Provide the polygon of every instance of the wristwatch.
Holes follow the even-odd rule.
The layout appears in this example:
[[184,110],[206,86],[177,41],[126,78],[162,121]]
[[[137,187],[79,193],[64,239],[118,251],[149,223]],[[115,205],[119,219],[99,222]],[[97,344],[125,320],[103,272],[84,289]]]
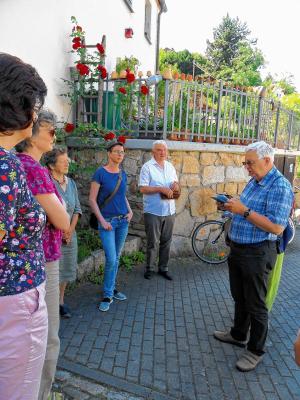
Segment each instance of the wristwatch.
[[252,210],[249,208],[244,212],[243,216],[245,219],[249,216]]

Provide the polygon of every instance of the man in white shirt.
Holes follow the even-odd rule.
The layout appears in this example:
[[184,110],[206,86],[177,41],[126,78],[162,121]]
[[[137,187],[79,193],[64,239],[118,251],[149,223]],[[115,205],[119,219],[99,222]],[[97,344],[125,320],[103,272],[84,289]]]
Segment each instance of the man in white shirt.
[[[179,190],[179,186],[176,171],[172,164],[165,159],[167,159],[168,151],[166,142],[162,140],[158,140],[153,143],[152,150],[153,157],[143,165],[140,173],[139,184],[140,190],[143,195],[144,215],[145,228],[147,241],[147,259],[146,270],[144,275],[145,279],[150,279],[154,272],[157,255],[159,249],[158,274],[169,280],[173,280],[168,271],[168,267],[174,222],[175,222],[175,201],[173,197],[175,192]],[[162,196],[166,197],[163,200]]]

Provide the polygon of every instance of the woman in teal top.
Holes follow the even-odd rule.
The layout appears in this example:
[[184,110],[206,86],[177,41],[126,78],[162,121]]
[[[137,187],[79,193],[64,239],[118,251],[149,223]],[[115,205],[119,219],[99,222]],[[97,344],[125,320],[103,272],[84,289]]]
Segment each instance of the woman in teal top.
[[63,233],[63,244],[61,249],[62,255],[60,260],[59,269],[60,291],[60,315],[64,318],[70,318],[71,314],[69,308],[64,302],[64,294],[68,282],[76,281],[78,247],[77,242],[76,227],[79,217],[82,213],[75,182],[70,178],[66,176],[69,168],[69,159],[66,149],[56,148],[45,154],[44,161],[48,168],[54,183],[59,193],[66,204],[66,208],[70,218],[70,229],[66,232]]

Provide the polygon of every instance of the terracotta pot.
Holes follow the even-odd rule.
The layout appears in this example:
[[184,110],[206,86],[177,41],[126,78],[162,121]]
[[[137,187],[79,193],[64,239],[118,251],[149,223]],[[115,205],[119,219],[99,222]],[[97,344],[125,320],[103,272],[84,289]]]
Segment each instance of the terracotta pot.
[[193,137],[193,142],[203,143],[204,142],[204,138],[200,136],[201,137]]
[[229,139],[227,138],[222,138],[221,140],[222,144],[229,144]]
[[190,81],[194,80],[193,79],[193,76],[190,74],[187,75],[187,80]]
[[118,79],[119,76],[117,72],[116,71],[112,71],[111,74],[111,79]]
[[176,133],[172,132],[174,133],[170,133],[168,137],[170,141],[171,140],[176,140],[177,142],[177,138],[178,138]]
[[172,75],[171,69],[167,69],[165,70],[164,70],[163,74],[163,78],[166,79],[171,80],[173,78]]
[[181,73],[181,77],[180,75],[181,80],[185,80],[186,78],[186,74],[185,73]]
[[121,70],[119,74],[119,76],[121,79],[125,79],[127,75],[127,74],[126,70]]
[[178,80],[179,78],[179,73],[178,72],[174,72],[173,74],[173,78],[174,80]]
[[232,140],[232,144],[237,145],[241,144],[240,143],[240,139],[235,138],[235,139]]

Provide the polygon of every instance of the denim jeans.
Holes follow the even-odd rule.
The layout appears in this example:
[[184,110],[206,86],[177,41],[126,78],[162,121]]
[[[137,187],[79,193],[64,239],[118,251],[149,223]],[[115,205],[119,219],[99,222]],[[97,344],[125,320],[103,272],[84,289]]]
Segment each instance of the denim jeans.
[[112,230],[105,230],[100,224],[99,229],[99,234],[105,254],[105,268],[104,273],[103,296],[105,298],[112,298],[115,286],[119,263],[119,259],[128,233],[128,222],[125,217],[121,219],[112,218],[111,220],[107,219],[105,220],[110,223],[112,227]]

